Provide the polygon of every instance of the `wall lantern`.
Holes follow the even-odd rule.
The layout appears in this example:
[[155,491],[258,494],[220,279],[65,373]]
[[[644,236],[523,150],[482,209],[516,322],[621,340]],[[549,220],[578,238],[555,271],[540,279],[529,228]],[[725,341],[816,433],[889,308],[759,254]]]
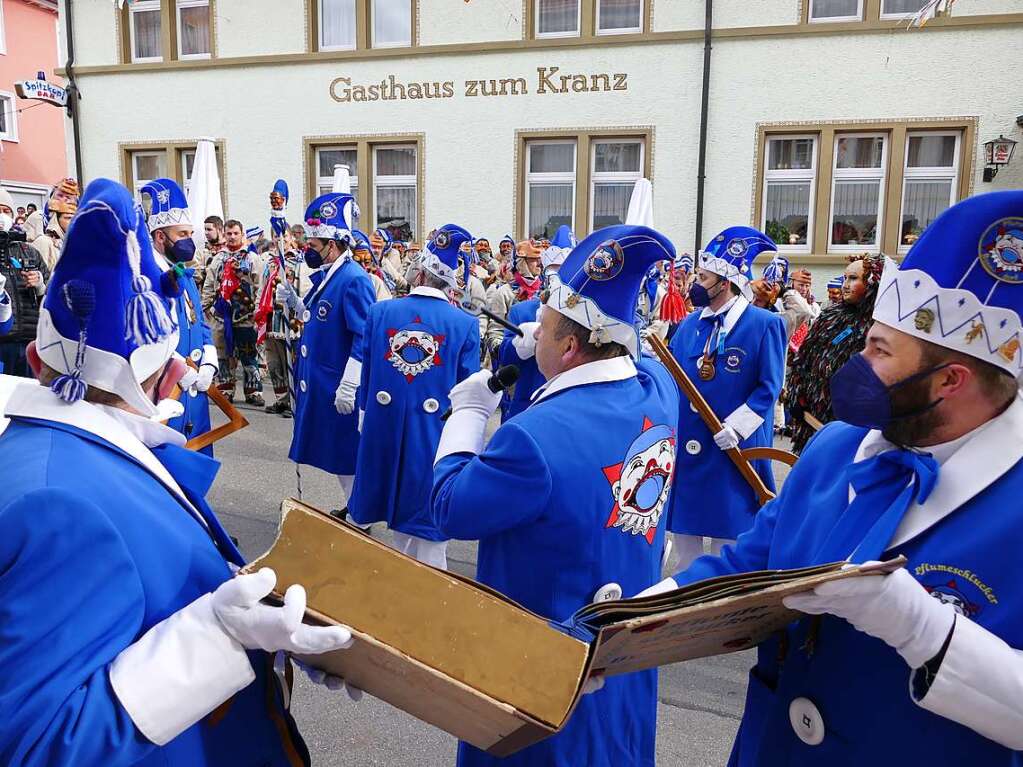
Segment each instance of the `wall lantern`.
[[1017,142],[1000,134],[999,138],[985,142],[985,166],[983,176],[984,182],[992,182],[1001,167],[1009,163],[1013,155]]

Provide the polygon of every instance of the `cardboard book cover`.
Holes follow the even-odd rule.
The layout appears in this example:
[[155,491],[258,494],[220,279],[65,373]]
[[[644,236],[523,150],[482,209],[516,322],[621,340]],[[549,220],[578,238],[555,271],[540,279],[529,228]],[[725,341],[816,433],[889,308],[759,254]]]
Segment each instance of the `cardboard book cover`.
[[844,562],[797,570],[747,573],[706,580],[654,597],[587,605],[564,623],[555,623],[528,610],[486,586],[459,575],[432,568],[394,550],[358,529],[297,500],[283,503],[281,528],[273,548],[246,568],[247,572],[271,566],[277,573],[277,596],[297,582],[306,588],[309,622],[348,625],[356,641],[350,649],[300,659],[305,663],[343,677],[362,690],[496,756],[507,756],[558,731],[570,716],[590,673],[618,674],[752,647],[799,616],[781,604],[782,598],[836,578],[856,577],[895,570],[901,562],[842,569]]

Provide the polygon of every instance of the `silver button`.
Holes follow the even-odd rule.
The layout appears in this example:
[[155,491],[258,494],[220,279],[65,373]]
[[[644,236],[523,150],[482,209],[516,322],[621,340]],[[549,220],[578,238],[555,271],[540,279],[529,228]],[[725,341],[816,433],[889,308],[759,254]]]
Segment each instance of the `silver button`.
[[193,350],[189,355],[192,361],[198,363],[202,358],[203,350],[198,348]]
[[423,408],[426,413],[432,414],[436,412],[439,408],[439,404],[438,399],[430,398],[425,400],[423,404]]
[[391,395],[386,391],[381,390],[377,392],[376,396],[376,400],[380,405],[385,406],[389,405],[391,403],[392,399]]
[[300,351],[303,358],[307,357],[307,346],[303,343],[300,348]]
[[696,407],[690,401],[690,405],[689,406],[692,412],[697,413],[698,413],[698,411]]
[[821,744],[825,736],[825,728],[823,719],[816,705],[806,697],[799,697],[792,701],[789,708],[789,716],[791,725],[798,738],[807,745],[814,746]]
[[311,314],[309,310],[308,309],[303,312],[302,319],[303,322],[307,322],[311,319]]
[[701,451],[701,447],[700,443],[696,440],[690,440],[686,442],[685,447],[687,453],[694,456],[699,454]]
[[307,386],[306,381],[302,380],[301,380],[299,385],[300,389],[303,393],[307,391]]
[[620,585],[612,582],[605,585],[597,590],[592,601],[596,603],[620,599],[622,595],[622,589]]

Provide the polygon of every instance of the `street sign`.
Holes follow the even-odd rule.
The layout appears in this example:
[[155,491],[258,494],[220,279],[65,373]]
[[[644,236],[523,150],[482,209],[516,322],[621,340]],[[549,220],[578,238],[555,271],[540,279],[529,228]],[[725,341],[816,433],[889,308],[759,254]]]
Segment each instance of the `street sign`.
[[67,90],[44,79],[36,79],[16,82],[15,86],[17,94],[20,98],[46,102],[61,107],[66,107],[68,103],[68,95]]

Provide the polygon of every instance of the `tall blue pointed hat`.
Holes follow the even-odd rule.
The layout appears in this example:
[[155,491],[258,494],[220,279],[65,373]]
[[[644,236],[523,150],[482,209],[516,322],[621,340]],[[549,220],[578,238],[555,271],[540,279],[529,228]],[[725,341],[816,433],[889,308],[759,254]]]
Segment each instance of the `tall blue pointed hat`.
[[718,275],[737,286],[748,300],[752,300],[752,293],[749,284],[751,277],[751,267],[755,257],[764,252],[777,252],[777,247],[771,238],[754,228],[745,226],[735,226],[726,229],[712,239],[699,255],[699,267]]
[[1023,321],[1023,190],[992,192],[968,198],[941,213],[914,244],[900,266],[888,258],[882,275],[872,318],[908,334],[986,361],[1018,377],[1023,369]]
[[[472,236],[468,231],[456,224],[446,224],[436,230],[434,236],[424,248],[419,257],[419,262],[422,267],[435,276],[445,281],[451,289],[458,289],[456,276],[459,263],[459,256],[462,245],[468,243],[471,248]],[[463,266],[468,269],[468,261]]]
[[171,226],[184,226],[193,227],[193,223],[186,198],[176,181],[166,178],[160,178],[149,182],[139,189],[139,195],[144,200],[148,199],[150,203],[148,221],[148,229],[150,233],[158,229]]
[[829,290],[836,289],[840,289],[843,287],[845,278],[844,274],[833,277],[826,284],[826,289]]
[[355,199],[349,194],[338,192],[329,192],[315,198],[306,209],[304,220],[304,227],[307,238],[315,238],[341,241],[348,243],[351,239],[351,232],[360,213]]
[[286,213],[289,196],[289,189],[285,180],[279,178],[275,183],[269,195],[270,209],[270,224],[272,233],[276,237],[282,236],[288,227]]
[[353,252],[356,250],[364,250],[371,253],[372,252],[371,245],[369,238],[365,233],[357,229],[352,229],[352,236],[350,245]]
[[560,267],[577,244],[577,241],[570,227],[563,224],[558,229],[549,247],[545,249],[541,255],[541,261],[543,272],[552,267]]
[[158,415],[158,410],[140,384],[162,368],[175,351],[179,335],[172,302],[182,291],[173,271],[164,272],[155,260],[142,209],[125,187],[106,178],[90,182],[80,201],[79,209],[68,230],[61,256],[53,272],[39,316],[36,345],[42,361],[61,375],[50,385],[55,394],[70,404],[84,398],[87,385],[118,396],[134,409],[147,416]]
[[649,227],[633,225],[616,225],[595,231],[576,246],[559,270],[560,284],[552,288],[545,305],[591,330],[590,341],[596,344],[615,342],[628,348],[636,360],[640,357],[640,336],[634,323],[638,297],[643,279],[656,262],[675,259],[674,246],[666,237]]
[[762,276],[765,281],[769,282],[785,284],[788,280],[789,268],[789,260],[780,254],[775,253],[769,262],[765,264],[762,272]]

